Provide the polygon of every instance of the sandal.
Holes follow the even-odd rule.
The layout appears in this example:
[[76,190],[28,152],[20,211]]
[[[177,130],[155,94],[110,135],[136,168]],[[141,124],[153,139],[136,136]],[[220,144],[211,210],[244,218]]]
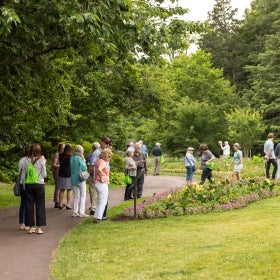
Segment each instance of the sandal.
[[44,234],[44,231],[43,230],[39,228],[37,231],[37,234]]
[[36,228],[33,227],[29,228],[28,233],[28,234],[32,234],[36,232]]

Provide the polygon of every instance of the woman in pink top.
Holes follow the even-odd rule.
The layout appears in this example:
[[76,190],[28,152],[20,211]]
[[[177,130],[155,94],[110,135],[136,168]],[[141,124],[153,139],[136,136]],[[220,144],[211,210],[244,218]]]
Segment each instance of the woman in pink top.
[[96,188],[98,198],[97,199],[97,206],[94,215],[94,221],[98,223],[102,221],[103,214],[108,198],[108,193],[109,175],[109,171],[107,162],[109,162],[112,156],[112,152],[110,148],[106,148],[101,151],[100,158],[97,162],[95,166],[95,190]]

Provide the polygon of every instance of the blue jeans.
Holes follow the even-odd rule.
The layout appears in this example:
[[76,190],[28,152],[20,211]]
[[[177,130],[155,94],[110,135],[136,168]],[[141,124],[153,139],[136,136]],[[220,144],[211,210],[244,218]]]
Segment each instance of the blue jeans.
[[24,224],[25,222],[25,217],[26,205],[25,190],[23,188],[23,184],[20,184],[20,194],[21,200],[20,200],[19,217],[19,224]]
[[186,166],[186,172],[187,172],[186,176],[186,180],[188,181],[192,181],[193,180],[194,170],[193,172],[193,167],[191,166]]

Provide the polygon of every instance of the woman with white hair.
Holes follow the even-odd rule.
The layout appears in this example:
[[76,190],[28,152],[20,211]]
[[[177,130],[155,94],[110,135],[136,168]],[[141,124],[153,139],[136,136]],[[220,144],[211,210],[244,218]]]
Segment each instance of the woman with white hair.
[[134,180],[136,176],[137,168],[136,164],[133,158],[135,149],[129,147],[126,152],[127,155],[124,162],[124,170],[125,176],[129,176],[127,177],[131,179],[131,182],[126,182],[126,185],[124,199],[125,200],[133,199],[132,194],[132,188],[134,184]]
[[230,156],[230,144],[229,146],[228,141],[225,141],[224,144],[224,146],[221,146],[221,148],[223,151],[223,157],[226,158]]
[[86,162],[84,156],[84,150],[82,146],[78,144],[75,148],[74,152],[70,160],[71,176],[71,181],[74,194],[73,205],[73,211],[72,216],[75,217],[87,217],[90,215],[85,214],[86,191],[86,181],[81,179],[79,175],[81,171],[86,171],[87,167]]

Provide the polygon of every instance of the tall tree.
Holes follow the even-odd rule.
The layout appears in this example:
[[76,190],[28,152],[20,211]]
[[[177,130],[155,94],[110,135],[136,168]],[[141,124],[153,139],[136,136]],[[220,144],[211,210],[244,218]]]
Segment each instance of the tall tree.
[[234,79],[233,66],[235,62],[235,58],[234,47],[235,47],[233,38],[237,28],[241,22],[236,18],[237,9],[233,9],[230,4],[231,0],[216,0],[212,11],[208,13],[209,32],[202,35],[199,41],[199,46],[205,51],[211,53],[214,67],[221,68],[224,70],[224,74],[226,78],[230,80],[233,85]]
[[[246,16],[243,23],[239,27],[235,35],[235,54],[237,63],[234,64],[234,81],[237,89],[242,97],[247,91],[251,89],[250,74],[251,73],[246,66],[254,66],[258,64],[258,55],[264,52],[266,39],[270,35],[275,34],[279,32],[279,26],[280,4],[278,0],[254,0],[251,4],[251,9],[246,11]],[[245,98],[245,103],[249,102],[251,101]]]
[[[9,147],[21,143],[48,138],[62,134],[69,137],[76,132],[70,128],[75,128],[81,123],[82,117],[89,112],[83,108],[84,102],[88,102],[87,110],[93,103],[96,115],[103,113],[102,101],[107,106],[112,108],[113,114],[122,113],[125,106],[126,97],[131,94],[135,95],[141,91],[138,81],[135,86],[129,81],[130,89],[126,88],[121,82],[128,68],[127,64],[135,62],[136,58],[141,57],[144,61],[157,62],[163,61],[161,55],[181,48],[185,48],[188,43],[188,33],[200,30],[201,26],[193,24],[174,18],[175,15],[182,15],[187,11],[179,7],[165,8],[161,6],[162,0],[151,1],[145,0],[92,1],[66,0],[24,0],[20,1],[2,1],[0,8],[0,96],[1,102],[0,145]],[[104,126],[105,120],[96,119],[95,124],[98,128]],[[141,99],[149,104],[157,104],[147,99],[148,93]],[[122,65],[125,67],[119,73],[113,71]],[[91,132],[92,127],[85,127],[85,131]],[[121,83],[123,89],[116,90]],[[134,74],[130,71],[129,80]],[[103,84],[101,78],[105,78]]]
[[280,32],[275,34],[266,36],[265,48],[264,52],[259,54],[257,60],[258,64],[254,66],[248,66],[247,69],[251,74],[250,77],[251,77],[250,81],[252,86],[250,91],[247,91],[246,97],[254,107],[259,109],[263,111],[263,118],[268,130],[275,131],[276,134],[280,135],[278,131],[280,130],[280,109],[278,105],[280,101],[279,89],[280,85]]

